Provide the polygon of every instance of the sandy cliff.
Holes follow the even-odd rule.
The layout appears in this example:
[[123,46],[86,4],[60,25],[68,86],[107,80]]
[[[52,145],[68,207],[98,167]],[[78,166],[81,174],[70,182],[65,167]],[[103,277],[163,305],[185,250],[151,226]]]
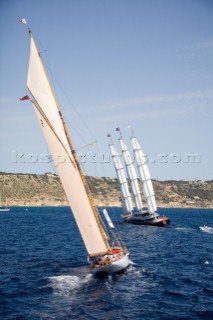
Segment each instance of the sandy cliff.
[[[8,206],[64,206],[69,205],[59,180],[58,176],[51,174],[38,175],[34,174],[16,174],[0,173],[0,189],[3,205],[7,197]],[[200,207],[213,208],[213,180],[209,181],[158,181],[154,180],[153,183],[158,207]],[[86,177],[90,188],[95,200],[95,203],[99,206],[120,206],[120,193],[117,179],[110,178]]]

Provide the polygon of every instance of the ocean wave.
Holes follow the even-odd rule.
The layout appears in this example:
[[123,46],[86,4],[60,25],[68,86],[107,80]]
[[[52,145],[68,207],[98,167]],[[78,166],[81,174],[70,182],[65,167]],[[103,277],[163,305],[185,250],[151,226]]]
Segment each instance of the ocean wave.
[[194,230],[192,228],[182,227],[178,227],[176,228],[175,229],[175,230],[186,231]]

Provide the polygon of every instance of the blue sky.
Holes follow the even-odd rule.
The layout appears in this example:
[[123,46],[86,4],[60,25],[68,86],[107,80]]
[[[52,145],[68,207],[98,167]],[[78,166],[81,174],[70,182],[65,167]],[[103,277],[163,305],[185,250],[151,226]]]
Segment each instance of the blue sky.
[[[131,125],[148,158],[152,178],[163,180],[175,179],[196,180],[212,180],[213,149],[212,144],[213,128],[212,124],[213,116],[213,2],[209,0],[70,0],[33,1],[29,0],[0,0],[0,26],[1,40],[0,59],[1,63],[0,84],[0,103],[1,117],[0,132],[1,150],[0,171],[30,173],[55,172],[52,163],[41,163],[40,156],[49,152],[46,145],[30,102],[20,102],[19,98],[27,93],[26,85],[29,51],[29,38],[25,25],[19,23],[19,19],[26,18],[31,28],[45,64],[49,73],[57,99],[69,128],[71,137],[76,149],[97,140],[96,147],[79,149],[87,161],[83,165],[87,174],[102,176],[115,176],[112,163],[107,160],[108,142],[106,135],[110,132],[117,149],[119,149],[115,128],[119,126],[128,145],[130,133],[126,126]],[[194,159],[187,161],[187,154],[196,155]],[[101,161],[101,154],[105,154],[105,162]],[[97,162],[95,166],[91,164],[92,158]]]

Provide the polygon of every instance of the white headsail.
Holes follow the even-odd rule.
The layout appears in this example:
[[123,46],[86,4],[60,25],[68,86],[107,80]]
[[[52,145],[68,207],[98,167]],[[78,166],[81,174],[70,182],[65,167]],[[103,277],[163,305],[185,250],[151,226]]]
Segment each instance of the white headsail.
[[71,142],[69,138],[65,124],[55,98],[45,70],[32,35],[30,31],[31,44],[30,47],[30,59],[29,64],[27,86],[33,98],[32,101],[38,118],[50,152],[52,156],[68,200],[79,229],[87,250],[90,256],[108,252],[109,246],[105,234],[100,223],[97,211],[90,196],[86,183],[79,165]]
[[137,176],[135,170],[131,156],[127,147],[122,137],[121,138],[120,136],[119,141],[123,156],[125,165],[126,167],[128,177],[130,181],[131,187],[132,192],[134,197],[136,207],[138,211],[142,211],[143,207],[142,203],[141,194],[139,187]]
[[145,197],[146,197],[147,205],[149,213],[154,215],[157,209],[154,192],[152,182],[150,176],[150,175],[147,164],[147,160],[135,136],[130,137],[134,153],[139,175],[140,176]]
[[116,172],[117,177],[120,184],[120,186],[125,213],[132,213],[133,208],[132,204],[131,197],[129,190],[128,183],[126,178],[124,169],[120,159],[120,157],[112,143],[111,142],[109,146],[113,162]]
[[106,209],[104,207],[103,212],[103,213],[107,222],[108,222],[109,227],[112,229],[116,228],[115,227]]

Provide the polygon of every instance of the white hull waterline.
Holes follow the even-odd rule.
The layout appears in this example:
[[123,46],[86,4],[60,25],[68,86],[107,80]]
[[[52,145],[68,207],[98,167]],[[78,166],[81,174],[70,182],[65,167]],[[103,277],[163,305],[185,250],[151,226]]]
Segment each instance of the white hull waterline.
[[[162,227],[170,224],[170,220],[168,217],[162,216],[163,217],[157,216],[149,216],[151,215],[147,212],[143,212],[143,213],[138,212],[130,215],[123,215],[124,222],[141,225],[157,226],[161,226]],[[145,217],[146,216],[148,217]]]
[[[94,275],[98,276],[111,275],[117,273],[123,272],[130,264],[130,261],[128,257],[128,252],[123,252],[119,254],[113,254],[113,252],[112,251],[112,255],[108,255],[104,257],[99,261],[98,260],[96,264],[94,263],[91,264],[91,265]],[[120,248],[117,249],[120,250]]]

